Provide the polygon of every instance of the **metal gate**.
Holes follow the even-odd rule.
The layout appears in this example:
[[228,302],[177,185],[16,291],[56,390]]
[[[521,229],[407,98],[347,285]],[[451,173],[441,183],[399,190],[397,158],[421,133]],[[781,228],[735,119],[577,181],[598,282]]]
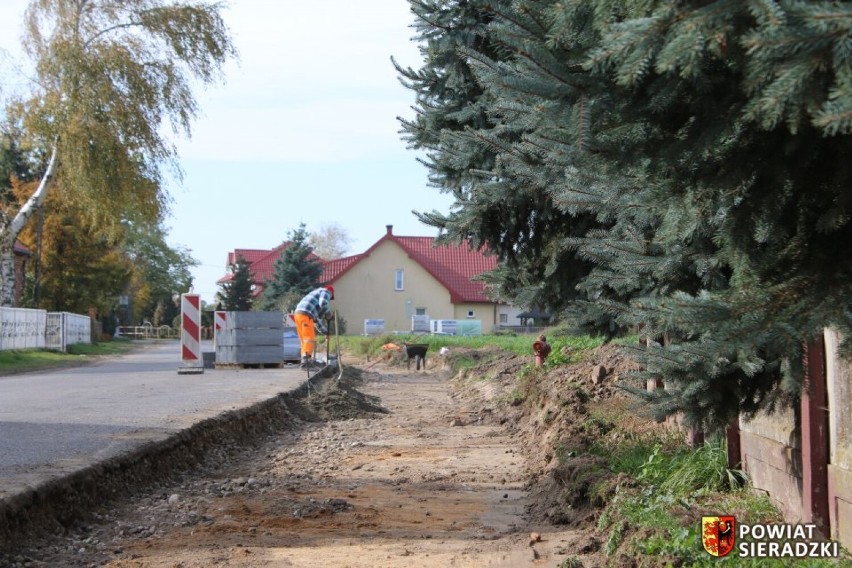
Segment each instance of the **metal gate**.
[[45,336],[45,348],[65,352],[67,348],[66,338],[63,332],[66,316],[66,312],[51,312],[47,314]]
[[68,346],[80,343],[91,343],[91,327],[92,321],[90,317],[66,312],[48,312],[46,317],[45,338],[45,348],[66,352]]

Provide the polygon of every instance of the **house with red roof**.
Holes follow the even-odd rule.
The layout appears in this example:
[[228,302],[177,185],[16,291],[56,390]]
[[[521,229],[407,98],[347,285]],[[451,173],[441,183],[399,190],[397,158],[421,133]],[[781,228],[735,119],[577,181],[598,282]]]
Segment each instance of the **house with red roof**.
[[[258,297],[262,295],[267,282],[273,279],[274,273],[274,265],[284,251],[290,246],[290,242],[285,242],[271,250],[265,249],[236,249],[227,255],[227,267],[232,267],[240,257],[244,258],[249,265],[251,270],[253,283],[253,296]],[[217,285],[228,282],[234,277],[230,272],[217,281]],[[323,262],[320,258],[313,254],[309,256]]]
[[[489,299],[485,284],[474,277],[496,268],[497,259],[482,250],[474,250],[465,245],[436,245],[434,237],[400,236],[393,234],[393,225],[387,225],[385,234],[363,253],[324,262],[321,283],[334,285],[335,292],[333,306],[347,323],[349,334],[363,333],[366,320],[384,320],[384,331],[412,331],[412,316],[427,316],[432,320],[479,320],[482,325],[482,332],[489,332],[501,325],[517,325],[519,309]],[[239,253],[251,263],[256,279],[266,273],[266,263],[271,267],[287,244],[272,251],[253,251],[240,248],[229,254],[229,264]],[[267,278],[273,275],[270,267]]]

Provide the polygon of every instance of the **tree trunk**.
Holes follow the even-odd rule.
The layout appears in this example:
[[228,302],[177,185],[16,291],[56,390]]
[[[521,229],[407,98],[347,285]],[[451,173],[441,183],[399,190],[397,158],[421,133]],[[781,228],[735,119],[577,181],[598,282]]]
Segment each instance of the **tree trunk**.
[[36,190],[20,209],[11,222],[0,228],[0,306],[14,306],[16,299],[16,285],[14,255],[14,246],[18,236],[32,215],[42,207],[55,171],[57,160],[57,147],[54,143],[46,170]]

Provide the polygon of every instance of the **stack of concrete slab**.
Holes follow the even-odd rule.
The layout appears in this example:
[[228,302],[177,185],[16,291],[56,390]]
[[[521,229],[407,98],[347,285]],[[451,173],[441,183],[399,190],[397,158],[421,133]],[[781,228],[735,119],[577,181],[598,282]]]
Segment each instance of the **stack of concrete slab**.
[[228,311],[216,331],[215,342],[215,365],[280,365],[283,361],[283,336],[284,324],[282,312]]

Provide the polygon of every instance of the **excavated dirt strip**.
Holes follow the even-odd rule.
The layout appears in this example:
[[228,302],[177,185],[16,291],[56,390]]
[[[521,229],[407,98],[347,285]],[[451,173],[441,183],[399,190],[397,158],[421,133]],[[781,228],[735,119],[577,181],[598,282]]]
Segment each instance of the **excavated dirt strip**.
[[[148,483],[131,495],[90,509],[83,520],[48,536],[27,539],[0,560],[0,567],[107,566],[115,568],[193,568],[227,566],[347,567],[558,566],[584,537],[570,530],[530,526],[524,518],[526,474],[521,450],[485,406],[453,396],[447,373],[436,369],[422,372],[385,368],[361,373],[350,369],[339,383],[332,379],[314,382],[318,391],[283,398],[277,408],[286,408],[287,418],[261,419],[255,429],[229,422],[237,431],[252,431],[252,437],[212,431],[209,438],[224,438],[229,444],[206,447],[208,459],[192,470]],[[260,442],[251,445],[248,439],[259,434]],[[147,464],[173,459],[163,455]],[[99,490],[113,490],[99,481]]]

